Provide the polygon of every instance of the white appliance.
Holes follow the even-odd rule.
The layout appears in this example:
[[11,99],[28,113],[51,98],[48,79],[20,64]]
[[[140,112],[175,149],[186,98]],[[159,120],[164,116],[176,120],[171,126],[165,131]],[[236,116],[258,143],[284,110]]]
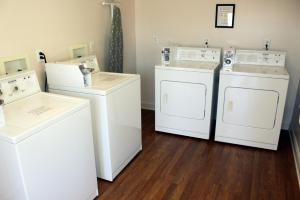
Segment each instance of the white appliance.
[[224,67],[220,72],[220,78],[216,129],[215,140],[218,141],[263,148],[275,150],[277,149],[282,122],[289,80],[289,75],[285,67],[286,52],[245,50],[237,50],[235,56],[235,63],[230,71],[224,70]]
[[85,100],[41,92],[36,75],[34,71],[26,71],[14,75],[2,76],[0,80],[1,97],[4,101],[5,126],[0,128],[0,200],[67,200],[65,199],[84,200],[93,199],[98,195],[98,191],[93,146],[91,116],[89,102]]
[[[99,72],[99,67],[95,56],[88,57],[66,62],[66,63],[47,64],[46,69],[50,92],[54,93],[86,98],[90,100],[91,104],[93,120],[93,131],[94,135],[97,175],[98,177],[109,181],[112,181],[121,171],[137,154],[142,149],[141,128],[141,111],[140,88],[140,76],[132,74],[123,74]],[[84,84],[84,78],[79,68],[83,63],[86,68],[93,68],[95,69],[92,75],[92,84],[88,86]]]
[[182,47],[178,47],[174,49],[175,54],[169,66],[165,66],[159,65],[155,66],[155,130],[158,131],[205,139],[209,139],[212,115],[213,93],[215,73],[220,63],[220,49]]

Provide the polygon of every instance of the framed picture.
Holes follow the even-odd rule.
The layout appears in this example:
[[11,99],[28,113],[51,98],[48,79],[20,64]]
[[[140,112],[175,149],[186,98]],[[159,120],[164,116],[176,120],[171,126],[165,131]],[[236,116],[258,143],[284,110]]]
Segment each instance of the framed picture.
[[217,4],[216,7],[216,13],[215,24],[215,28],[234,28],[235,9],[235,4]]

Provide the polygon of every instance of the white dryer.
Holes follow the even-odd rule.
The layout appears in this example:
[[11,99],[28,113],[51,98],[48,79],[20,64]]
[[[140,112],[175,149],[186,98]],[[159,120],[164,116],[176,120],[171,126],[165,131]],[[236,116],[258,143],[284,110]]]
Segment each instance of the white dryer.
[[219,91],[217,117],[215,139],[217,141],[225,142],[249,146],[276,150],[278,145],[288,87],[289,79],[289,75],[285,67],[285,52],[246,50],[237,50],[235,56],[235,64],[230,68],[226,67],[221,70],[220,75]]
[[220,63],[220,49],[181,47],[177,47],[175,50],[175,54],[169,66],[159,65],[155,66],[155,130],[158,131],[176,134],[198,138],[209,139],[212,114],[213,94],[215,73]]
[[3,76],[0,79],[1,99],[5,101],[4,112],[6,124],[0,128],[0,200],[52,200],[54,199],[59,200],[72,199],[77,200],[88,199],[93,200],[98,194],[98,190],[94,155],[90,107],[88,101],[75,98],[41,92],[36,75],[34,71],[16,73],[15,75]]
[[[96,160],[97,176],[108,181],[112,181],[121,171],[142,149],[141,126],[141,109],[140,86],[140,76],[135,74],[124,74],[100,72],[96,56],[87,57],[61,63],[50,63],[46,64],[46,69],[49,87],[49,92],[66,95],[90,99],[91,103],[93,126],[94,144]],[[95,70],[91,76],[91,85],[85,83],[85,78],[80,69],[83,65],[86,68],[94,68]]]

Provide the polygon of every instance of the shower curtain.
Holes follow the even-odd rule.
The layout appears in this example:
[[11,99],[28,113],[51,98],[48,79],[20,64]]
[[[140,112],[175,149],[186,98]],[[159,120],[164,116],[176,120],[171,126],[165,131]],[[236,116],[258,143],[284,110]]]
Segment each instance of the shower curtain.
[[108,56],[108,67],[107,71],[112,72],[124,73],[123,72],[123,34],[122,27],[121,12],[119,7],[115,6],[114,5],[113,12],[112,26],[111,29],[112,33]]

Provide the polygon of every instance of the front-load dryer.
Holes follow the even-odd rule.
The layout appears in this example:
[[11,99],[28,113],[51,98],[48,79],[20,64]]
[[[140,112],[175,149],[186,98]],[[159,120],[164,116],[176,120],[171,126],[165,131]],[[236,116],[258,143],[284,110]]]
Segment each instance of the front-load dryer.
[[204,48],[176,47],[175,49],[175,54],[169,66],[161,65],[155,66],[155,130],[163,132],[187,136],[198,138],[209,139],[212,115],[213,97],[215,73],[220,63],[220,49]]
[[282,122],[289,80],[289,75],[285,67],[286,52],[245,50],[237,50],[235,56],[235,64],[231,67],[223,67],[220,72],[220,77],[218,101],[217,117],[215,139],[217,141],[275,150],[277,149]]
[[[91,103],[94,143],[96,162],[97,176],[108,181],[112,181],[142,149],[141,124],[141,109],[140,86],[140,76],[135,74],[127,74],[100,72],[96,56],[90,56],[61,63],[50,63],[46,64],[46,69],[49,86],[49,91],[53,93],[84,98],[89,99]],[[85,72],[89,69],[94,69],[89,81],[81,71]]]

